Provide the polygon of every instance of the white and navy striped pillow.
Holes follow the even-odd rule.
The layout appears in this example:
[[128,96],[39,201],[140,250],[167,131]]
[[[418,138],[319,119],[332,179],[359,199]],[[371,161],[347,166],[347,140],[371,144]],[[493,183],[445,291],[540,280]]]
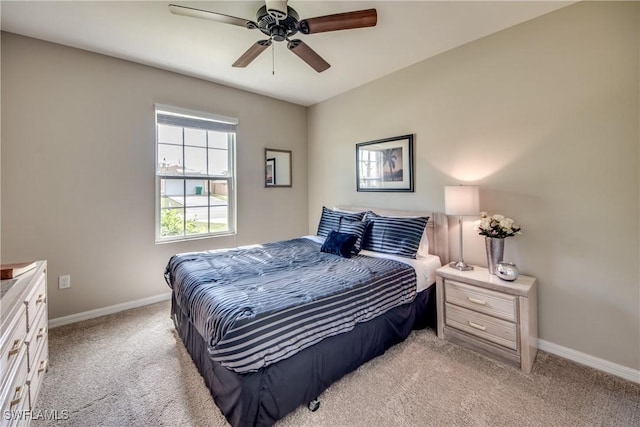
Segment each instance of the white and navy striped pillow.
[[343,218],[353,221],[361,221],[365,213],[364,212],[354,213],[348,213],[340,211],[335,211],[325,207],[323,207],[322,215],[318,227],[317,235],[320,236],[327,237],[330,231],[338,231],[340,224],[340,219]]
[[338,232],[353,234],[357,236],[357,239],[354,245],[353,250],[353,254],[358,254],[362,247],[362,241],[370,223],[367,221],[353,221],[343,217],[340,219],[339,228]]
[[372,212],[367,212],[364,219],[370,221],[370,225],[363,242],[362,249],[385,253],[398,255],[411,258],[416,258],[416,256],[428,217],[387,217],[379,216]]

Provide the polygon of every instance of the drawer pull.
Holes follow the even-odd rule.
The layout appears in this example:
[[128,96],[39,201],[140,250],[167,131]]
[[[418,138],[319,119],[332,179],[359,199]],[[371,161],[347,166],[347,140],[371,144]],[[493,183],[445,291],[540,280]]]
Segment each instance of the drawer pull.
[[45,371],[48,360],[46,359],[41,361],[37,372],[40,373],[44,371]]
[[486,326],[481,325],[473,322],[472,321],[468,321],[469,326],[473,327],[474,328],[479,330],[484,331],[486,330]]
[[468,300],[474,303],[482,305],[486,305],[486,301],[482,300],[469,296],[468,295]]
[[20,351],[20,349],[22,342],[20,339],[16,339],[15,341],[14,339],[13,347],[9,350],[8,355],[10,357],[16,354]]
[[40,294],[37,299],[36,302],[36,304],[45,303],[46,301],[46,296],[44,294]]
[[20,387],[16,387],[14,397],[11,401],[10,404],[10,406],[14,406],[18,404],[21,401],[22,397],[22,386],[18,386]]
[[37,334],[37,338],[42,338],[46,333],[46,327],[41,327],[43,328],[40,328]]

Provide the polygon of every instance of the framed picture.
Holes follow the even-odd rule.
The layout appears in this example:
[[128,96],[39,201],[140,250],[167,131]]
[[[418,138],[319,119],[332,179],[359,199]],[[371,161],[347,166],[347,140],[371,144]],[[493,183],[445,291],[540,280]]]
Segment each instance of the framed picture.
[[267,158],[266,161],[266,167],[265,172],[266,174],[265,179],[265,183],[267,186],[271,186],[276,185],[276,159],[274,158]]
[[356,144],[356,169],[357,191],[384,192],[414,192],[413,173],[413,134]]

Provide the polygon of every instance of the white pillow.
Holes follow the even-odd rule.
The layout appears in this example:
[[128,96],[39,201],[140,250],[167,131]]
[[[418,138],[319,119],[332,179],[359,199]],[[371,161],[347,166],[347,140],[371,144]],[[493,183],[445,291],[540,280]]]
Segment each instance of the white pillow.
[[[430,256],[429,251],[429,243],[427,231],[428,223],[427,221],[427,226],[426,226],[421,239],[420,243],[419,248],[416,255],[417,258],[426,258]],[[429,221],[433,220],[430,217]]]

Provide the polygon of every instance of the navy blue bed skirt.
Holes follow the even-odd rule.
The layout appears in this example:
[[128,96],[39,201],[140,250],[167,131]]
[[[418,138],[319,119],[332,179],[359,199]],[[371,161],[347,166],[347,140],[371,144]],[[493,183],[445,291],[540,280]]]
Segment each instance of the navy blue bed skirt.
[[172,317],[179,335],[197,367],[212,395],[216,404],[232,426],[270,426],[298,407],[316,398],[333,383],[368,361],[382,354],[390,347],[406,339],[412,329],[420,329],[428,326],[435,328],[435,285],[417,294],[413,302],[395,308],[384,314],[366,322],[357,324],[352,331],[327,338],[313,346],[305,349],[291,357],[251,373],[239,374],[229,370],[210,358],[207,349],[207,343],[197,331],[172,297]]

